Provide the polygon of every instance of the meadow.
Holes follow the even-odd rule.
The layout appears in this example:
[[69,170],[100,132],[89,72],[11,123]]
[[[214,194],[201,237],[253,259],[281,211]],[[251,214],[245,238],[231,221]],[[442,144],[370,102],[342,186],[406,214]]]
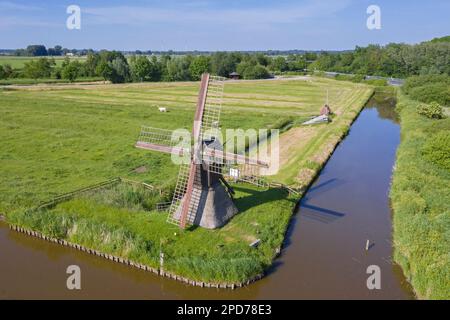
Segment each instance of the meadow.
[[[178,168],[172,164],[168,155],[140,150],[133,147],[142,125],[171,129],[182,128],[191,129],[199,83],[175,83],[171,82],[113,85],[48,85],[0,88],[0,136],[2,140],[0,156],[0,212],[5,213],[10,222],[107,252],[134,259],[153,266],[157,264],[157,254],[162,243],[168,256],[166,267],[171,271],[197,280],[210,281],[241,281],[259,273],[270,265],[277,250],[281,247],[286,229],[296,201],[282,189],[261,189],[245,184],[236,185],[236,204],[241,212],[220,230],[191,229],[183,231],[166,223],[166,215],[154,211],[150,204],[140,204],[145,197],[137,190],[119,189],[96,196],[77,197],[48,210],[36,212],[29,209],[54,196],[117,176],[145,182],[164,190],[171,190],[175,184]],[[310,183],[344,135],[364,104],[373,93],[373,89],[365,85],[319,78],[307,78],[299,80],[243,81],[226,83],[221,120],[221,128],[274,128],[290,126],[280,137],[282,170],[268,179],[304,189]],[[299,125],[302,121],[318,113],[326,98],[327,89],[329,94],[329,103],[335,114],[331,123],[305,127]],[[256,239],[262,239],[259,248],[248,247]],[[168,113],[159,112],[158,107],[167,107]],[[129,207],[130,198],[135,205]]]
[[[19,69],[23,68],[26,62],[33,60],[39,59],[40,57],[17,56],[1,56],[0,54],[0,65],[2,65],[9,64],[12,68]],[[61,66],[62,63],[66,57],[64,56],[50,56],[45,58],[54,59],[57,66]],[[86,61],[86,57],[68,57],[72,60]]]

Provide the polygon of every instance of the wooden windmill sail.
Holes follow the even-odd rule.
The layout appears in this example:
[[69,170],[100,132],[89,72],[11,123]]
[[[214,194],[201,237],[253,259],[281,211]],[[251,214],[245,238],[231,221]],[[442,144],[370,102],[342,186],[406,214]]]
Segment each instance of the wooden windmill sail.
[[212,76],[206,73],[202,75],[192,133],[194,144],[191,148],[183,148],[176,146],[172,138],[172,131],[147,127],[142,128],[136,147],[148,150],[180,155],[188,155],[191,163],[181,164],[173,199],[169,210],[168,221],[177,224],[182,228],[192,224],[212,229],[222,226],[238,211],[232,200],[233,190],[223,177],[229,165],[235,163],[265,167],[269,167],[267,163],[241,155],[224,151],[222,143],[214,132],[217,132],[220,115],[224,83],[224,78]]

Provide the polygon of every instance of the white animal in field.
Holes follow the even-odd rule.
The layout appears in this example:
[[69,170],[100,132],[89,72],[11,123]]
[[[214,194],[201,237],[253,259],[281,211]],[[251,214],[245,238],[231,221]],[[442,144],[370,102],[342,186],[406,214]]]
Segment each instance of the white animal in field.
[[160,112],[167,112],[167,108],[163,107],[160,107],[158,108]]

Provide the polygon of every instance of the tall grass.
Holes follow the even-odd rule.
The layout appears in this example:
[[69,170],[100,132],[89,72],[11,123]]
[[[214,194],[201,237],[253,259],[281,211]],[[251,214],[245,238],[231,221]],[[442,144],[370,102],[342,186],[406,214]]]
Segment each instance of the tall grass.
[[[210,230],[199,228],[183,231],[176,226],[166,223],[166,215],[149,209],[148,203],[159,201],[159,194],[150,192],[144,189],[128,185],[119,185],[112,188],[83,195],[62,203],[49,210],[29,211],[16,211],[8,215],[8,220],[12,223],[31,229],[56,238],[62,239],[104,252],[146,264],[153,267],[159,267],[160,249],[165,253],[164,269],[195,280],[213,282],[234,282],[243,281],[260,273],[270,265],[276,249],[281,246],[293,207],[295,203],[283,190],[273,189],[264,191],[253,186],[236,185],[236,203],[241,213],[234,217],[230,223],[218,230]],[[248,245],[256,238],[262,239],[259,248],[253,248]]]
[[[391,191],[392,206],[394,211],[393,222],[394,255],[395,259],[402,267],[406,276],[409,280],[420,298],[437,299],[450,299],[449,285],[450,273],[450,172],[446,166],[450,153],[442,154],[443,145],[435,144],[436,138],[430,141],[430,137],[437,135],[442,138],[450,136],[450,119],[430,119],[417,113],[416,109],[419,102],[409,99],[399,92],[397,108],[400,112],[401,122],[401,143],[397,152],[397,159]],[[437,160],[429,155],[433,151],[438,153]]]

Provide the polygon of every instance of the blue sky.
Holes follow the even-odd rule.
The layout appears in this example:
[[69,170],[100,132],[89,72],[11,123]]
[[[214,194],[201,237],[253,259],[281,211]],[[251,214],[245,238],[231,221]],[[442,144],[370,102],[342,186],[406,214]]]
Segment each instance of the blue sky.
[[[70,48],[114,49],[125,50],[224,50],[317,49],[332,50],[349,49],[371,43],[385,44],[391,42],[416,43],[436,37],[450,34],[450,0],[408,1],[388,0],[270,0],[187,0],[183,1],[167,0],[144,1],[138,0],[120,1],[116,0],[86,1],[77,0],[33,1],[0,1],[0,48],[20,48],[30,44],[59,45]],[[66,8],[73,3],[81,7],[81,30],[68,30],[66,26]],[[367,7],[373,3],[381,8],[381,30],[368,30],[366,26]]]

